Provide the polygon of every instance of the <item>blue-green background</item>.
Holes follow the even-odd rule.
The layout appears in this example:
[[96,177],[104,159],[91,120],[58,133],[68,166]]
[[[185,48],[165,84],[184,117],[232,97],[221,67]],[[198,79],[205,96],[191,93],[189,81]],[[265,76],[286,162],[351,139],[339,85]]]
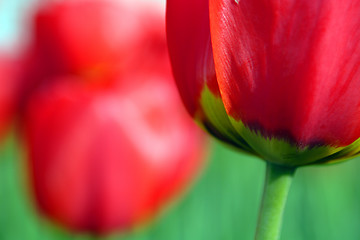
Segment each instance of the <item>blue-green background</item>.
[[[106,239],[177,240],[227,240],[234,239],[249,240],[253,237],[264,176],[265,164],[256,158],[244,155],[227,148],[221,144],[214,142],[211,147],[212,153],[207,166],[199,179],[183,198],[176,201],[156,219],[151,225],[143,226],[125,234],[114,234]],[[308,167],[299,169],[295,177],[286,208],[282,237],[283,240],[360,240],[360,159],[354,159],[347,162],[330,166]],[[91,239],[90,235],[73,235],[58,227],[51,224],[37,214],[31,202],[25,174],[25,167],[22,149],[15,137],[8,137],[3,144],[0,154],[0,240],[41,240],[64,239]],[[0,46],[4,49],[14,48],[19,41],[19,36],[23,31],[20,26],[25,12],[34,1],[24,0],[1,0],[0,5]]]

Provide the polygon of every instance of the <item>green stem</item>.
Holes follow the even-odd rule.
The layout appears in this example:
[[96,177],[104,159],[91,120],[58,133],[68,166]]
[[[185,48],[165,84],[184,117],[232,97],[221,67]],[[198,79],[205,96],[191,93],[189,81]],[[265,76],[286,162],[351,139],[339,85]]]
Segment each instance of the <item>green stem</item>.
[[285,206],[292,179],[296,168],[290,168],[284,167],[270,163],[267,163],[265,181],[264,185],[264,189],[261,206],[259,214],[255,238],[255,240],[278,240],[280,237],[281,228],[282,224],[282,219]]

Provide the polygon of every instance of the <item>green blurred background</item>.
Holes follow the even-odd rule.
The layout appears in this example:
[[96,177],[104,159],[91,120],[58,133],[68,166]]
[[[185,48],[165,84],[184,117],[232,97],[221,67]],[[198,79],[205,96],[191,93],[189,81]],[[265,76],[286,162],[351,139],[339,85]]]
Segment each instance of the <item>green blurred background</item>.
[[[227,240],[234,239],[249,240],[253,238],[265,171],[265,163],[255,158],[236,152],[217,142],[213,142],[208,163],[198,180],[182,199],[178,199],[159,216],[152,224],[140,227],[126,234],[114,234],[105,239],[146,240],[150,239],[161,240]],[[289,197],[285,213],[282,235],[282,240],[356,240],[360,239],[360,177],[358,173],[360,166],[360,159],[355,159],[344,163],[326,166],[315,166],[302,168],[297,171]],[[0,149],[0,240],[28,240],[91,239],[91,236],[75,236],[48,222],[37,214],[31,202],[31,195],[28,190],[22,147],[11,133]],[[25,15],[34,0],[1,0],[0,5],[0,42],[1,48],[7,50],[13,48],[19,41],[19,34],[23,32],[21,25]]]
[[[134,230],[126,234],[115,234],[103,239],[147,240],[151,239],[160,240],[209,240],[252,239],[254,232],[264,176],[265,164],[258,159],[231,150],[219,143],[214,142],[211,147],[212,153],[204,172],[195,184],[182,199],[178,199],[151,224]],[[359,158],[344,163],[326,166],[300,168],[296,174],[286,207],[282,238],[284,240],[298,240],[302,239],[311,240],[360,240],[360,187],[358,173],[360,166]],[[15,139],[11,136],[6,142],[0,155],[0,240],[27,240],[92,239],[88,236],[75,236],[52,224],[37,215],[31,203],[24,173],[24,160]]]

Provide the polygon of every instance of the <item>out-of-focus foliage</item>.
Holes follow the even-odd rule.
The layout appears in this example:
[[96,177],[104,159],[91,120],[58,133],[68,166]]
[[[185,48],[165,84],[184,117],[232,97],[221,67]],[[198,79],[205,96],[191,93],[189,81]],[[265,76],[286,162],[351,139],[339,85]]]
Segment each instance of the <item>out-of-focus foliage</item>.
[[[262,182],[264,174],[264,163],[254,158],[234,152],[219,144],[214,144],[214,154],[206,171],[185,198],[169,209],[151,225],[141,227],[126,234],[115,234],[104,239],[147,240],[153,239],[160,240],[229,240],[233,239],[252,240],[262,188]],[[352,240],[360,240],[360,203],[360,187],[358,180],[359,159],[335,165],[306,167],[298,170],[290,194],[284,221],[284,226],[282,239],[301,240],[337,240],[341,239]],[[47,240],[88,239],[89,236],[80,235],[74,236],[37,216],[28,199],[25,178],[21,177],[24,170],[18,147],[13,139],[9,139],[1,153],[0,160],[0,240],[7,240],[21,239],[26,240]]]

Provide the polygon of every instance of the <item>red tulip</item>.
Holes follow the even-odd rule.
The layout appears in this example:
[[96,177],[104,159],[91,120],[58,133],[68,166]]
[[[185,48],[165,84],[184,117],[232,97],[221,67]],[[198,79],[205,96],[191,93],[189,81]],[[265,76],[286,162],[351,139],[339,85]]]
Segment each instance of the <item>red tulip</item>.
[[14,59],[6,54],[0,57],[0,85],[1,83],[0,92],[0,139],[2,139],[6,132],[9,128],[14,118],[16,103],[18,95],[18,80],[19,69],[18,64],[19,66],[19,61]]
[[32,182],[38,207],[50,218],[73,230],[103,233],[116,229],[127,229],[150,218],[189,184],[202,164],[202,136],[199,131],[185,115],[173,85],[166,81],[149,81],[140,86],[121,90],[92,88],[75,83],[71,77],[61,80],[53,86],[49,86],[32,97],[27,113],[25,124]]
[[167,5],[167,31],[170,54],[174,73],[178,87],[187,108],[193,116],[205,125],[216,136],[274,163],[289,165],[299,165],[322,162],[353,156],[359,153],[360,121],[360,95],[357,90],[360,86],[360,47],[358,43],[360,39],[360,4],[349,1],[287,1],[283,2],[273,1],[200,0],[194,1],[168,0]]
[[[111,84],[119,73],[137,71],[161,72],[162,65],[167,63],[167,53],[163,35],[165,24],[157,9],[145,6],[141,8],[134,3],[125,3],[121,1],[105,0],[88,0],[66,1],[52,1],[44,2],[35,13],[33,24],[32,40],[27,53],[27,61],[24,67],[23,80],[23,98],[22,102],[26,102],[28,96],[33,90],[54,80],[58,75],[69,74],[79,76],[78,80],[101,85]],[[144,62],[144,58],[149,59]]]
[[[157,36],[162,35],[163,28],[154,26],[164,26],[164,23],[157,10],[136,6],[136,3],[125,3],[121,1],[117,1],[107,0],[103,1],[95,0],[82,0],[80,1],[61,1],[57,3],[45,4],[37,13],[35,17],[35,23],[34,46],[38,52],[38,58],[51,65],[55,72],[63,72],[83,75],[87,77],[91,76],[108,75],[117,71],[130,68],[135,69],[134,62],[140,67],[144,67],[139,59],[141,55],[150,49],[153,51],[159,46],[153,45],[154,41],[146,41],[149,35]],[[161,54],[165,51],[159,51]]]
[[[75,231],[85,231],[97,234],[102,234],[114,230],[125,230],[153,218],[161,209],[183,191],[189,185],[203,163],[204,137],[199,130],[186,115],[172,80],[170,65],[167,54],[164,22],[158,12],[137,10],[107,1],[65,1],[48,7],[38,16],[36,42],[29,59],[34,59],[24,72],[29,71],[29,80],[42,81],[29,91],[24,104],[25,113],[21,121],[28,153],[30,176],[36,204],[43,214],[65,227]],[[50,68],[41,70],[42,63]]]

